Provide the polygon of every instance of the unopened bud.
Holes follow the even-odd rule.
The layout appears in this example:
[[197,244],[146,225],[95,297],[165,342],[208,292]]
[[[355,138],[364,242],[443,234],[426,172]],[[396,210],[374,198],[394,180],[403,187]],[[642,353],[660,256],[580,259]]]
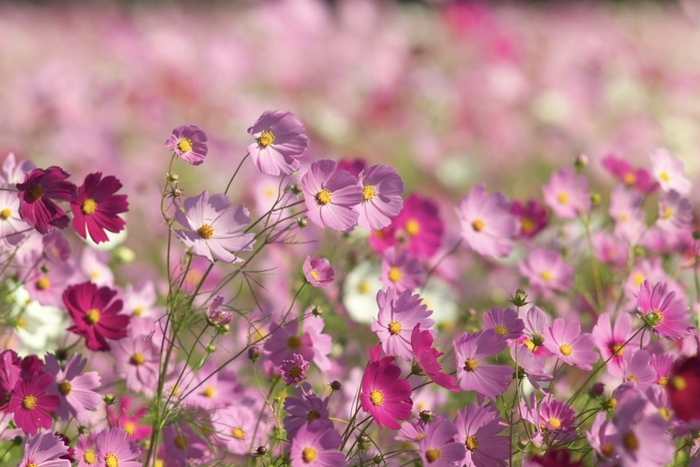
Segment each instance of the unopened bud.
[[527,300],[527,296],[526,292],[522,289],[517,289],[514,295],[514,296],[511,297],[510,302],[514,304],[516,307],[520,307],[524,306],[528,303]]
[[110,405],[114,404],[115,400],[115,396],[112,394],[107,394],[103,396],[103,401],[106,403],[104,404]]
[[368,450],[371,446],[371,440],[368,435],[367,435],[363,433],[357,436],[357,441],[359,449],[364,450]]
[[302,190],[301,189],[297,184],[294,184],[290,186],[289,190],[296,196],[298,196],[302,194]]
[[175,173],[168,173],[167,176],[168,181],[172,183],[174,183],[178,181],[179,180],[179,176]]
[[205,348],[206,352],[210,354],[215,352],[216,351],[216,347],[214,345],[210,344]]
[[591,193],[590,196],[591,203],[594,205],[598,205],[600,204],[602,199],[600,194],[598,193]]
[[579,171],[581,171],[587,167],[589,163],[589,159],[587,155],[583,154],[581,155],[580,155],[575,159],[574,164],[575,168]]
[[312,315],[318,317],[322,316],[323,314],[323,310],[321,307],[315,306],[313,307],[312,308]]
[[374,464],[377,465],[381,464],[383,461],[383,456],[382,456],[378,454],[374,456],[373,461]]
[[259,455],[264,455],[267,453],[267,449],[266,447],[261,445],[257,447],[256,452]]
[[605,386],[604,383],[598,382],[594,384],[593,385],[590,390],[590,394],[593,396],[599,396],[603,395]]
[[262,355],[262,350],[257,346],[253,346],[248,349],[248,358],[254,362],[258,360]]
[[434,414],[429,410],[421,410],[419,414],[420,419],[424,422],[429,422],[433,420],[434,418]]
[[337,391],[341,389],[342,388],[342,384],[339,381],[335,380],[330,383],[330,387],[333,391]]

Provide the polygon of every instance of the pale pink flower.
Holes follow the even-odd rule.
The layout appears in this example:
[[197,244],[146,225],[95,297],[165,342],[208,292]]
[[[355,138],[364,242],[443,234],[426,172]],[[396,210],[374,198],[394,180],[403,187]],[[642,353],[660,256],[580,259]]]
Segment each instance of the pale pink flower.
[[544,200],[546,204],[550,206],[557,216],[563,219],[574,219],[581,215],[589,212],[591,207],[590,197],[588,185],[588,181],[585,176],[576,174],[572,168],[565,168],[554,173],[547,184],[543,188]]
[[691,181],[685,177],[685,168],[683,162],[679,159],[672,157],[666,149],[661,148],[652,152],[650,156],[652,164],[652,174],[660,186],[662,190],[666,192],[674,190],[683,195],[688,195],[692,187]]
[[404,190],[404,183],[393,167],[382,165],[374,165],[363,170],[359,175],[358,184],[362,189],[363,201],[355,207],[359,215],[358,225],[369,230],[377,230],[389,226],[394,218],[401,212],[403,205],[403,200],[401,196]]
[[299,169],[300,164],[298,160],[304,153],[308,147],[309,139],[304,133],[305,127],[293,113],[276,110],[269,110],[264,112],[247,132],[255,138],[256,142],[248,146],[248,151],[253,159],[254,164],[262,173],[275,176],[283,174],[290,174]]

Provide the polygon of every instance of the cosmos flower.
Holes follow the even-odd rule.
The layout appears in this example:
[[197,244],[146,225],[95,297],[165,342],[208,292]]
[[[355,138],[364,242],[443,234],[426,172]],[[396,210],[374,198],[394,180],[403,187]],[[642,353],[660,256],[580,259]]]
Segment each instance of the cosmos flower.
[[507,340],[517,339],[522,336],[524,327],[524,321],[518,317],[517,311],[510,309],[503,310],[501,307],[492,307],[491,311],[484,314],[482,318],[484,322],[483,329],[494,329],[496,334]]
[[547,184],[543,187],[544,201],[554,212],[557,216],[563,219],[576,219],[580,214],[584,214],[590,212],[591,204],[588,185],[588,181],[585,176],[575,174],[573,168],[565,168],[554,173]]
[[443,418],[438,418],[426,424],[423,437],[419,443],[419,455],[423,461],[423,465],[438,467],[450,467],[455,465],[454,463],[463,459],[466,451],[465,444],[456,440],[457,430],[452,422]]
[[486,359],[499,353],[506,348],[507,342],[492,329],[486,329],[473,334],[463,333],[453,342],[457,365],[457,377],[460,388],[465,391],[474,391],[486,397],[494,399],[506,390],[513,378],[513,370],[510,366],[486,364]]
[[340,435],[333,427],[323,423],[313,422],[301,427],[293,438],[289,455],[291,463],[291,467],[340,467],[346,464],[345,454],[336,449],[342,444],[342,439]]
[[24,455],[17,467],[71,467],[71,461],[64,457],[69,452],[69,448],[64,442],[62,438],[50,432],[43,432],[33,436],[29,436],[25,438],[23,447]]
[[54,376],[55,380],[48,391],[61,399],[61,404],[55,414],[64,420],[68,420],[73,415],[79,423],[86,425],[89,420],[88,411],[96,411],[102,402],[102,395],[93,390],[100,387],[101,379],[96,370],[82,374],[87,362],[87,358],[83,358],[79,353],[74,353],[65,365],[64,369],[60,368],[58,361],[53,354],[46,354],[45,358],[46,362],[45,370]]
[[533,199],[529,199],[526,203],[519,200],[514,200],[510,206],[510,213],[514,215],[519,221],[520,225],[519,237],[524,238],[532,238],[545,228],[549,222],[549,214],[545,206]]
[[47,169],[34,169],[25,176],[24,182],[17,185],[20,202],[19,212],[22,219],[42,234],[50,233],[57,227],[62,229],[67,226],[69,219],[64,210],[53,201],[71,201],[77,197],[77,187],[72,183],[66,180],[70,175],[58,166],[52,166]]
[[683,197],[675,190],[671,190],[663,195],[659,200],[658,205],[658,217],[656,223],[658,227],[666,232],[676,232],[689,228],[693,218],[691,201],[687,198]]
[[217,438],[230,452],[241,455],[249,453],[251,445],[254,447],[264,442],[265,432],[265,427],[258,422],[258,414],[254,412],[252,408],[242,403],[236,403],[236,404],[220,409],[212,414],[212,425]]
[[529,253],[527,260],[519,262],[519,267],[521,274],[528,278],[531,286],[535,292],[550,295],[554,292],[566,292],[570,290],[573,285],[573,281],[575,272],[573,267],[565,261],[559,253],[555,250],[547,248],[537,248]]
[[117,233],[124,229],[126,222],[118,215],[128,211],[127,195],[114,193],[122,187],[121,182],[113,176],[102,177],[101,171],[86,176],[83,184],[78,189],[76,198],[72,200],[70,204],[73,215],[73,227],[78,234],[85,239],[88,234],[95,243],[105,242],[109,240],[105,231]]
[[622,360],[625,352],[632,352],[640,347],[639,341],[630,342],[626,346],[622,346],[633,336],[632,319],[629,313],[624,312],[619,314],[614,324],[611,323],[610,315],[606,313],[601,314],[598,318],[597,323],[594,327],[591,334],[596,346],[600,352],[603,360],[607,361],[607,369],[610,374],[617,377],[621,377]]
[[683,162],[679,159],[672,157],[666,149],[661,148],[652,152],[650,156],[652,164],[652,174],[660,186],[662,190],[666,192],[674,190],[682,195],[687,196],[690,192],[692,187],[692,183],[685,175],[685,168]]
[[294,354],[292,359],[286,360],[283,361],[280,367],[280,374],[285,382],[286,385],[296,384],[305,379],[309,366],[309,362],[304,359],[304,357],[298,354]]
[[302,270],[307,281],[314,287],[323,287],[331,283],[334,279],[335,272],[326,258],[313,257],[307,256],[307,257],[302,266]]
[[437,384],[451,391],[458,391],[459,387],[455,384],[456,382],[455,377],[447,374],[441,371],[441,366],[437,360],[440,356],[444,355],[444,352],[440,352],[432,347],[434,340],[430,331],[420,329],[420,323],[417,323],[413,329],[411,337],[411,349],[417,364],[427,377]]
[[321,399],[315,394],[308,383],[303,383],[294,388],[295,395],[286,397],[284,403],[284,409],[287,414],[283,421],[284,428],[287,433],[287,439],[292,441],[300,428],[316,420],[322,420],[332,425],[328,408],[329,398]]
[[248,128],[247,132],[255,138],[256,142],[248,146],[248,151],[252,158],[255,165],[262,173],[275,176],[283,174],[289,174],[299,169],[299,163],[298,159],[302,156],[308,147],[309,139],[304,133],[305,129],[303,125],[293,113],[276,110],[268,110],[261,115],[252,127]]
[[678,339],[688,334],[693,327],[689,321],[689,308],[683,300],[676,299],[676,292],[670,291],[668,283],[657,282],[653,288],[646,279],[641,286],[637,298],[637,309],[642,315],[644,321],[652,330],[654,334],[670,339]]
[[411,394],[412,390],[410,382],[405,379],[401,379],[401,369],[395,365],[393,355],[379,359],[373,359],[366,368],[362,378],[360,400],[362,410],[369,413],[380,428],[385,426],[393,430],[400,430],[399,420],[409,420],[411,414],[412,406]]
[[95,435],[95,442],[98,455],[98,467],[141,467],[142,463],[136,460],[141,455],[141,450],[138,444],[133,438],[129,438],[124,430],[118,427],[113,427],[104,429]]
[[405,290],[413,290],[417,288],[422,284],[424,274],[422,265],[409,251],[397,248],[392,246],[383,252],[382,259],[382,267],[381,278],[382,284],[386,287],[395,287],[399,293]]
[[672,461],[675,450],[671,437],[667,430],[668,424],[658,412],[648,416],[644,409],[648,402],[645,397],[631,397],[620,403],[616,408],[613,420],[617,432],[613,437],[612,442],[615,453],[619,455],[619,462],[624,466],[642,465],[657,466],[666,465]]
[[594,340],[590,333],[581,333],[581,324],[577,321],[571,321],[566,324],[562,318],[556,318],[551,327],[545,327],[543,334],[545,338],[544,344],[550,352],[567,364],[577,366],[584,370],[591,370],[592,364],[599,360],[599,355],[593,351],[594,345]]
[[619,158],[614,154],[608,154],[603,158],[602,163],[603,167],[617,179],[628,187],[632,187],[638,191],[645,194],[654,191],[658,186],[647,170],[643,168],[635,169],[630,163],[623,159]]
[[696,356],[680,358],[674,362],[667,380],[666,388],[669,398],[671,404],[677,417],[683,421],[700,420],[700,406],[697,399],[700,392],[700,357]]
[[359,175],[358,183],[362,189],[363,201],[355,207],[359,215],[358,224],[362,227],[369,230],[381,229],[390,225],[393,218],[400,213],[403,207],[403,200],[401,196],[404,190],[404,183],[393,167],[382,165],[375,165],[364,169]]
[[30,377],[18,379],[12,392],[9,404],[9,410],[13,415],[16,426],[27,434],[35,435],[39,428],[49,429],[53,426],[52,414],[60,407],[60,398],[47,392],[54,380],[53,374],[47,373],[34,372]]
[[502,467],[506,465],[506,461],[509,457],[509,442],[508,437],[499,435],[507,425],[501,420],[499,412],[494,407],[471,403],[468,407],[458,410],[454,421],[457,431],[456,437],[466,448],[464,457],[459,464],[464,465],[473,465],[477,467]]
[[171,136],[165,141],[165,146],[173,150],[179,157],[192,165],[200,165],[204,160],[208,151],[207,140],[207,136],[205,132],[201,130],[196,126],[191,125],[189,126],[180,126],[174,129]]

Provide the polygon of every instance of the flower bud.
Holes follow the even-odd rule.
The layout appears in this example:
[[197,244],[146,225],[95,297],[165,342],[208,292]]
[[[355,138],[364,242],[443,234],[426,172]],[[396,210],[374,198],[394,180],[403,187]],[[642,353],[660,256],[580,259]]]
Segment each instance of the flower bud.
[[257,346],[253,346],[248,349],[248,358],[254,362],[258,360],[262,355],[262,350]]
[[522,289],[517,289],[515,293],[511,298],[509,301],[515,305],[516,307],[520,307],[524,306],[528,303],[527,300],[527,296],[526,292]]
[[205,348],[206,352],[210,354],[215,352],[216,351],[216,347],[214,345],[210,344]]
[[429,410],[421,410],[419,414],[420,419],[424,422],[429,422],[433,420],[434,418],[434,414]]
[[115,396],[112,394],[107,394],[103,396],[103,401],[106,403],[104,404],[110,405],[114,404],[115,400]]
[[335,380],[330,383],[330,387],[333,391],[337,391],[341,389],[342,388],[342,384],[339,381]]
[[224,326],[230,324],[232,318],[232,314],[230,311],[222,310],[221,306],[223,302],[223,296],[217,295],[212,301],[208,309],[207,314],[207,319],[210,324],[218,326]]

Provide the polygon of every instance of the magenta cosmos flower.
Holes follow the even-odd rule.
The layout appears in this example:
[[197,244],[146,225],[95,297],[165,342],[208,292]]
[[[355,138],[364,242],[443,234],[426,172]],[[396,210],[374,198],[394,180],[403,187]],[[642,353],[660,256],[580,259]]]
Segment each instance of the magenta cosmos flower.
[[363,199],[356,209],[359,213],[358,224],[362,227],[369,230],[376,230],[389,226],[393,218],[401,212],[403,205],[403,200],[401,196],[404,190],[403,181],[394,168],[382,165],[375,165],[365,169],[360,173],[358,182],[362,189]]
[[122,187],[121,182],[113,176],[102,177],[101,171],[86,176],[83,185],[78,188],[77,197],[70,203],[73,214],[73,227],[80,237],[86,238],[87,232],[95,243],[105,242],[109,239],[105,231],[117,233],[124,229],[125,221],[118,215],[128,211],[127,196],[122,194],[118,195],[114,194]]
[[338,467],[346,464],[345,454],[336,449],[342,444],[342,439],[338,432],[332,426],[321,421],[315,421],[300,428],[293,439],[290,452],[291,467]]
[[452,422],[442,418],[438,418],[426,424],[423,436],[419,443],[419,453],[424,466],[443,467],[450,467],[455,465],[454,463],[463,459],[465,455],[465,444],[456,441],[457,430]]
[[506,465],[506,460],[510,457],[508,436],[498,436],[507,426],[500,418],[499,411],[490,406],[479,405],[472,403],[467,407],[458,411],[454,422],[457,430],[456,440],[462,441],[466,448],[465,455],[459,465],[473,465],[477,467],[498,467]]
[[413,359],[413,354],[411,344],[411,336],[415,326],[419,324],[421,329],[429,329],[435,322],[428,317],[433,313],[423,304],[419,295],[413,295],[409,289],[399,293],[395,287],[390,287],[385,291],[380,290],[377,295],[377,301],[379,308],[378,318],[374,320],[371,330],[377,333],[382,345],[385,354],[399,357],[409,361]]
[[315,258],[307,257],[302,266],[302,270],[307,281],[314,287],[323,287],[331,283],[334,279],[335,270],[330,265],[329,261],[325,258],[313,257]]
[[248,152],[252,156],[254,164],[262,173],[275,176],[282,174],[289,174],[299,169],[299,163],[298,158],[302,156],[308,147],[309,139],[304,133],[305,127],[293,113],[276,110],[270,110],[264,112],[247,132],[255,138],[256,142],[248,146]]
[[205,132],[201,130],[196,126],[191,125],[189,126],[180,126],[174,129],[171,136],[165,141],[165,146],[173,150],[178,156],[192,165],[200,165],[204,160],[208,151],[207,140],[207,136]]
[[412,390],[410,382],[401,378],[401,369],[394,364],[394,357],[390,356],[382,359],[373,359],[366,368],[362,378],[360,398],[361,407],[365,412],[369,412],[379,427],[386,426],[393,430],[400,430],[399,420],[408,420],[411,414],[412,406],[411,394]]
[[507,342],[492,329],[480,331],[474,334],[464,333],[454,341],[454,346],[457,364],[457,377],[460,388],[466,391],[474,391],[482,395],[493,399],[505,391],[512,380],[513,370],[510,366],[485,364],[486,359],[499,353],[506,348]]
[[657,282],[652,290],[648,280],[644,280],[640,288],[637,298],[637,308],[646,324],[651,327],[654,334],[673,340],[681,338],[687,335],[693,327],[689,322],[688,306],[681,300],[676,298],[676,293],[670,290],[667,282]]
[[52,433],[47,432],[43,432],[36,435],[25,438],[23,449],[25,454],[17,467],[71,467],[71,461],[64,457],[69,453],[69,448],[64,442],[62,438]]
[[307,373],[309,366],[309,362],[304,359],[304,357],[298,354],[294,354],[292,359],[284,360],[280,368],[280,373],[286,385],[297,384],[306,378]]
[[514,215],[520,222],[520,228],[519,237],[526,238],[531,238],[547,227],[549,220],[549,215],[548,211],[544,205],[533,199],[529,199],[526,203],[515,199],[510,206],[510,213]]
[[657,184],[646,169],[642,168],[635,169],[631,164],[623,159],[617,157],[613,154],[608,154],[603,158],[602,163],[605,168],[618,180],[624,183],[626,186],[631,187],[642,193],[649,193],[653,191],[657,188]]
[[23,183],[18,183],[17,187],[19,191],[20,206],[19,208],[22,219],[41,233],[45,234],[53,231],[55,227],[62,229],[67,226],[69,219],[64,210],[57,205],[53,200],[64,201],[72,201],[77,195],[77,187],[72,183],[66,180],[70,175],[59,167],[53,166],[46,169],[34,169],[26,175]]
[[209,196],[206,190],[198,196],[185,199],[183,203],[184,211],[177,209],[176,214],[176,219],[186,230],[174,230],[177,235],[187,247],[192,249],[193,254],[204,257],[213,263],[216,259],[228,263],[240,261],[238,254],[252,250],[254,242],[254,233],[239,233],[251,221],[247,209],[241,204],[233,206],[228,196],[222,193]]
[[284,403],[284,409],[287,414],[283,421],[284,428],[287,433],[287,440],[293,440],[300,428],[316,420],[322,420],[332,425],[328,408],[330,398],[321,399],[314,393],[311,387],[308,383],[302,383],[295,388],[295,396],[286,396]]
[[640,345],[639,341],[630,342],[625,346],[624,344],[633,336],[632,321],[630,313],[622,312],[618,317],[613,326],[609,313],[604,313],[599,316],[597,322],[592,331],[592,336],[596,346],[600,352],[603,360],[607,361],[607,369],[610,374],[617,377],[623,376],[621,372],[623,357],[626,351],[629,352],[639,349]]
[[452,376],[441,371],[441,366],[437,360],[440,356],[444,355],[444,352],[440,352],[432,347],[434,340],[430,331],[420,329],[420,323],[417,323],[413,329],[411,337],[411,349],[417,363],[420,368],[430,380],[443,387],[451,391],[458,391],[459,387],[455,384],[457,380]]
[[551,327],[545,327],[543,334],[545,339],[544,344],[546,348],[561,360],[567,364],[576,366],[584,370],[590,370],[593,364],[598,360],[599,356],[593,349],[595,344],[594,340],[590,333],[581,333],[581,324],[577,321],[572,321],[566,324],[562,318],[556,318]]
[[86,338],[86,348],[95,351],[103,351],[110,350],[110,346],[107,340],[118,340],[127,336],[127,328],[131,317],[120,313],[124,305],[121,299],[113,300],[119,292],[108,287],[99,287],[90,281],[70,286],[62,294],[63,301],[74,323],[68,330]]
[[494,258],[507,256],[512,250],[513,246],[511,239],[519,234],[520,228],[517,218],[510,213],[510,204],[504,195],[498,192],[487,195],[484,184],[479,184],[471,190],[463,200],[457,213],[460,220],[462,237],[470,247],[480,255]]
[[74,353],[65,365],[65,369],[61,369],[55,355],[47,354],[45,358],[46,362],[45,370],[55,376],[55,380],[48,392],[60,397],[61,405],[55,414],[67,421],[73,415],[79,423],[87,425],[89,421],[88,411],[96,411],[102,402],[102,396],[93,390],[100,386],[101,378],[95,370],[82,374],[87,362],[79,353]]
[[52,413],[60,407],[60,398],[47,392],[54,380],[53,374],[34,372],[30,376],[17,380],[9,401],[9,411],[14,415],[14,421],[18,428],[30,435],[36,434],[39,428],[50,429],[53,424]]
[[352,230],[357,222],[359,215],[355,209],[363,200],[362,188],[357,183],[355,179],[349,172],[342,170],[336,170],[336,162],[331,160],[321,160],[312,164],[301,180],[301,184],[307,209],[307,215],[311,221],[322,227],[328,227],[336,230],[348,232]]
[[141,455],[141,450],[137,442],[133,439],[128,437],[126,432],[121,428],[114,427],[104,429],[95,435],[96,448],[98,455],[98,467],[141,467],[142,463],[136,460]]
[[576,219],[580,214],[589,213],[591,206],[590,196],[588,189],[588,180],[582,175],[575,175],[573,168],[566,168],[554,173],[547,184],[543,188],[544,200],[547,205],[549,205],[557,216],[563,219]]

